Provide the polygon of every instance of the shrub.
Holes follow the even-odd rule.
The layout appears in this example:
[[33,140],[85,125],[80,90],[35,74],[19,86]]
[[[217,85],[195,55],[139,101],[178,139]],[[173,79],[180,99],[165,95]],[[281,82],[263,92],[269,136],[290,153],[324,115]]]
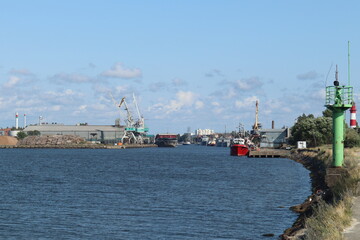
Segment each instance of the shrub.
[[20,140],[25,138],[26,136],[27,138],[27,134],[26,133],[21,131],[22,132],[18,132],[17,134],[17,138]]

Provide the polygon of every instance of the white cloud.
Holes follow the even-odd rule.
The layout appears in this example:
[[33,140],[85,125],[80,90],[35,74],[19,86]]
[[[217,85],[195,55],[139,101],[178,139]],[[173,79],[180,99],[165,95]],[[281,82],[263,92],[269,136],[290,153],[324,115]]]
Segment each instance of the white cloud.
[[6,88],[11,88],[18,84],[21,80],[22,79],[16,76],[10,76],[9,79],[10,80],[3,84],[5,85],[2,85]]
[[297,77],[298,80],[312,80],[316,79],[320,77],[322,77],[322,75],[317,73],[315,70],[313,70],[302,74],[298,74]]
[[314,92],[312,92],[311,97],[312,98],[316,100],[323,101],[325,101],[326,96],[326,92],[325,89],[320,89]]
[[172,80],[172,84],[177,87],[182,86],[188,85],[187,84],[187,82],[181,79],[177,78]]
[[167,114],[174,112],[177,112],[181,110],[185,107],[190,107],[194,105],[199,108],[203,106],[203,103],[199,101],[196,101],[196,94],[190,91],[178,91],[176,95],[176,99],[171,100],[167,103],[159,103],[155,104],[149,108],[147,109],[150,111],[161,111],[166,113]]
[[196,109],[200,109],[204,107],[204,103],[201,101],[196,101],[195,103],[195,107]]
[[183,104],[184,105],[190,105],[194,103],[195,98],[195,94],[193,92],[189,91],[179,91],[178,93],[177,91],[176,97],[177,95],[177,100]]
[[153,92],[155,92],[165,89],[167,86],[168,85],[164,82],[155,82],[149,85],[149,90]]
[[94,104],[90,106],[92,107],[91,108],[98,111],[105,110],[107,107],[107,105],[103,104]]
[[86,111],[87,107],[87,105],[81,105],[81,107],[80,105],[78,109],[81,111]]
[[34,74],[30,71],[26,69],[13,69],[9,72],[12,74],[20,75],[29,76],[33,76]]
[[93,79],[87,76],[79,74],[74,74],[58,73],[51,77],[50,76],[50,80],[55,82],[58,83],[70,82],[71,83],[83,83],[92,82],[93,80]]
[[214,108],[213,111],[213,113],[218,114],[222,113],[224,110],[223,108]]
[[218,102],[212,102],[211,105],[219,107],[217,106],[220,106],[220,103]]
[[123,93],[128,91],[128,86],[127,86],[121,85],[123,86],[116,86],[115,88],[117,93]]
[[126,79],[137,78],[142,76],[142,74],[141,70],[136,68],[134,69],[128,69],[124,67],[122,63],[117,63],[109,70],[105,71],[100,75],[107,77],[121,78]]
[[62,108],[62,106],[58,105],[53,105],[55,106],[51,106],[49,109],[52,111],[60,111]]
[[255,104],[257,99],[258,101],[258,97],[254,96],[252,96],[247,98],[246,98],[242,100],[238,100],[235,102],[235,106],[240,109],[243,108],[247,108],[254,107],[255,110]]
[[235,83],[235,87],[241,90],[249,90],[259,88],[263,85],[262,81],[260,81],[258,77],[254,77],[250,78],[238,80]]

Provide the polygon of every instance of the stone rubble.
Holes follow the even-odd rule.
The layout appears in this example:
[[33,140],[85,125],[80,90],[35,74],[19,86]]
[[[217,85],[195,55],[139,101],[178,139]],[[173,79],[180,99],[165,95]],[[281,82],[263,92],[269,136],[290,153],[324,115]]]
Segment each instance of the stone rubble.
[[47,135],[45,136],[29,136],[19,141],[19,142],[16,144],[21,146],[28,145],[39,145],[43,146],[52,145],[69,145],[80,144],[84,144],[86,143],[85,139],[77,136],[71,135]]

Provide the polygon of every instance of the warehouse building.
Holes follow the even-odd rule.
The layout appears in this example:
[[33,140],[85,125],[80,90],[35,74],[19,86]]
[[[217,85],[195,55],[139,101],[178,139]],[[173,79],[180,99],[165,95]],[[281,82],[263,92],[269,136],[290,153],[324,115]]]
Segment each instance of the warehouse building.
[[261,138],[260,147],[263,148],[279,148],[286,144],[290,135],[290,129],[288,128],[283,128],[281,129],[259,129],[260,134]]
[[123,126],[109,125],[86,125],[88,124],[80,125],[73,125],[51,124],[43,124],[39,125],[31,125],[26,127],[23,131],[27,133],[33,131],[39,131],[41,135],[75,135],[83,138],[88,141],[100,142],[105,144],[112,143],[120,142],[124,136],[125,130]]

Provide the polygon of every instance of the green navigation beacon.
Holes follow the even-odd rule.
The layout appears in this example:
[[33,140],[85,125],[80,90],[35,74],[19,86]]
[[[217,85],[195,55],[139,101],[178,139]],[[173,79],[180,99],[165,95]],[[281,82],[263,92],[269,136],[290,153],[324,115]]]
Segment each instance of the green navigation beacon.
[[348,109],[352,107],[353,103],[353,88],[348,81],[348,86],[340,86],[338,79],[338,70],[336,65],[336,70],[335,77],[334,86],[326,86],[326,102],[325,106],[332,111],[333,127],[333,156],[332,167],[343,167],[344,151],[344,112]]

